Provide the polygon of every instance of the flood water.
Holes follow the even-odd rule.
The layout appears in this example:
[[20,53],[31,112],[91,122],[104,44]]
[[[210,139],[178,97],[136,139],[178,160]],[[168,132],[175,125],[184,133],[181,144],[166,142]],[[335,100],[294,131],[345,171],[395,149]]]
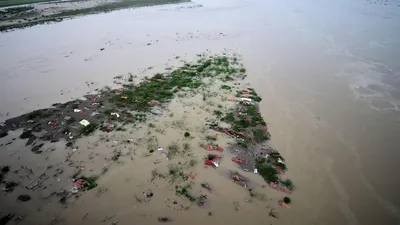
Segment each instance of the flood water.
[[[155,66],[152,71],[162,71],[168,62],[176,56],[190,60],[197,53],[206,52],[219,53],[227,49],[242,55],[251,83],[264,99],[261,105],[261,111],[268,122],[273,144],[287,160],[290,176],[297,186],[292,207],[282,212],[274,224],[361,224],[400,224],[400,180],[398,176],[400,120],[400,1],[376,1],[356,0],[352,1],[260,0],[197,0],[192,3],[125,10],[104,14],[87,16],[64,21],[56,24],[35,26],[31,28],[0,34],[0,106],[1,120],[77,97],[95,88],[112,83],[113,76],[139,73],[146,68]],[[249,224],[264,224],[260,220],[265,212],[259,211],[248,218]],[[94,82],[89,88],[85,82]]]

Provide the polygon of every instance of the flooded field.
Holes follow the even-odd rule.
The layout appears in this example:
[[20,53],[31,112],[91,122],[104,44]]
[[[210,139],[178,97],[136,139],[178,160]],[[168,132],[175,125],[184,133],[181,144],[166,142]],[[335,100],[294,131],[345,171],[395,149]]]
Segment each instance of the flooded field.
[[[21,30],[0,34],[0,112],[2,121],[37,109],[50,107],[53,103],[73,100],[106,85],[116,86],[114,77],[134,75],[140,77],[149,76],[183,64],[182,60],[195,61],[198,53],[219,54],[226,52],[240,54],[246,69],[247,81],[264,100],[260,103],[260,111],[268,123],[268,129],[272,136],[271,143],[285,158],[289,168],[287,174],[296,185],[296,191],[291,195],[292,203],[289,209],[282,208],[275,202],[284,195],[269,188],[255,189],[266,195],[267,201],[255,200],[249,203],[243,188],[227,179],[220,179],[231,169],[238,169],[232,161],[217,169],[198,167],[197,181],[205,181],[214,185],[215,193],[209,194],[210,206],[180,212],[178,205],[186,206],[186,202],[177,196],[163,183],[148,184],[154,165],[161,166],[166,163],[164,156],[154,154],[148,157],[125,157],[120,164],[114,162],[98,183],[103,186],[86,193],[66,209],[55,207],[56,201],[42,206],[38,201],[16,202],[17,192],[10,196],[0,196],[0,217],[15,211],[24,218],[19,224],[109,224],[117,220],[121,224],[137,223],[156,224],[158,216],[168,216],[174,219],[171,224],[235,223],[274,224],[400,224],[400,181],[397,177],[400,141],[397,137],[400,131],[399,94],[400,22],[399,1],[323,1],[310,3],[306,1],[214,1],[202,0],[183,4],[123,10],[105,14],[86,16],[49,25],[41,25]],[[50,164],[57,166],[69,153],[62,142],[44,148],[55,147],[56,151],[35,155],[18,138],[20,131],[6,137],[18,139],[12,144],[1,147],[0,165],[36,167],[42,171]],[[80,140],[74,162],[85,161],[85,170],[104,168],[109,153],[122,141],[146,136],[147,129],[140,129],[125,135],[110,136],[110,143],[98,142],[98,135]],[[166,117],[153,125],[166,129],[182,116],[188,127],[196,127],[207,115],[190,112],[186,117],[180,107],[181,103],[172,101],[170,107],[174,112],[174,118]],[[147,192],[150,187],[154,193],[153,200],[139,204],[135,199],[136,193]],[[159,138],[159,145],[166,149],[170,141],[184,137],[180,132]],[[70,179],[60,179],[52,189],[62,188],[70,184]],[[249,178],[260,187],[264,181],[258,176],[248,172]],[[276,209],[279,219],[271,218],[268,206]],[[44,198],[50,194],[45,190],[39,195],[32,194],[32,198]],[[94,144],[99,151],[91,153]],[[190,134],[203,131],[195,129]]]

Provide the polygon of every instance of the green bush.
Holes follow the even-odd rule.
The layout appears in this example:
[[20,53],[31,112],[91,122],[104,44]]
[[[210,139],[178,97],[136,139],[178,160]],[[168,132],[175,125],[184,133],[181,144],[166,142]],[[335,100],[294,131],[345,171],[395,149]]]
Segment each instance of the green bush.
[[284,203],[289,204],[291,203],[291,199],[288,197],[284,197],[283,199]]

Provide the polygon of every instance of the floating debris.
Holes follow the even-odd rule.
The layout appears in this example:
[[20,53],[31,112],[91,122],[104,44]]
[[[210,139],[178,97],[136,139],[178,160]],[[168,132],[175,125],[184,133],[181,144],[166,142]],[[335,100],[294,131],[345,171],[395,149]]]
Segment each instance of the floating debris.
[[84,126],[86,127],[87,126],[91,123],[90,122],[84,119],[79,122],[79,123]]
[[162,223],[169,222],[170,222],[173,220],[169,217],[158,217],[158,221]]
[[24,202],[26,202],[32,199],[31,198],[29,195],[21,195],[17,197],[17,200]]

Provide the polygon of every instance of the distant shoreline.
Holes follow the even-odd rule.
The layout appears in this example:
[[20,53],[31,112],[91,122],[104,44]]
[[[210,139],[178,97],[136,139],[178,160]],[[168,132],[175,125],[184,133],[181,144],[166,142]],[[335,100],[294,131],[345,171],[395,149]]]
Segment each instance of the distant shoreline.
[[10,1],[0,2],[0,32],[4,32],[16,29],[20,29],[37,25],[55,22],[60,22],[67,18],[71,18],[84,15],[102,13],[127,8],[132,8],[149,6],[190,2],[190,0],[138,0],[134,1],[124,0],[93,0],[83,1],[79,0],[57,1],[47,1],[30,0],[26,1],[11,1],[15,3],[13,6]]

